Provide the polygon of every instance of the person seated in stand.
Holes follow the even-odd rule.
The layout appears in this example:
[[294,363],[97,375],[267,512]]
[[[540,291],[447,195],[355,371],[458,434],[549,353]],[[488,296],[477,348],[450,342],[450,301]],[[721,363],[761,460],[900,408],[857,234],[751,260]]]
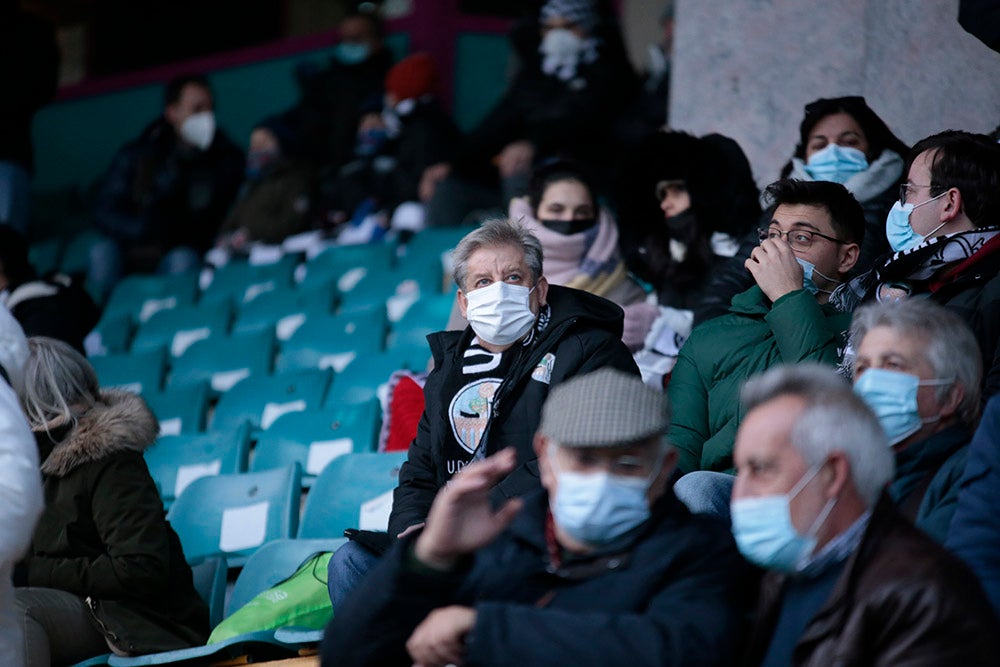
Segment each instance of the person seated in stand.
[[215,247],[236,253],[245,254],[252,243],[279,244],[287,237],[309,229],[315,188],[315,171],[312,162],[303,156],[303,140],[285,115],[277,114],[262,119],[251,131],[247,155],[244,185],[223,223]]
[[738,432],[735,448],[737,476],[732,496],[732,528],[738,548],[747,559],[768,571],[761,584],[757,610],[740,665],[768,666],[885,665],[995,665],[1000,651],[1000,625],[973,573],[957,558],[901,516],[884,489],[893,477],[893,455],[878,419],[844,379],[833,370],[812,362],[775,368],[747,382],[740,396],[747,412]]
[[[732,447],[743,412],[737,403],[739,388],[748,377],[779,364],[813,360],[836,366],[842,358],[851,314],[838,311],[826,303],[832,289],[844,279],[855,264],[864,234],[864,217],[860,205],[842,185],[825,181],[807,182],[784,179],[771,185],[765,190],[774,208],[769,226],[760,230],[760,244],[746,264],[758,284],[734,298],[729,314],[698,325],[682,347],[667,388],[676,412],[669,437],[680,452],[679,469],[684,473],[699,470],[728,471],[732,466]],[[677,491],[680,498],[686,499],[681,487]]]
[[616,205],[622,234],[621,245],[628,269],[656,293],[660,310],[642,349],[636,356],[644,377],[656,387],[667,384],[679,350],[698,320],[704,303],[712,300],[707,292],[712,275],[736,253],[743,235],[756,230],[760,216],[759,193],[746,156],[735,141],[718,133],[697,137],[678,131],[657,131],[626,155],[617,170]]
[[[858,261],[852,271],[852,277],[870,269],[881,256],[889,251],[884,222],[896,198],[899,185],[905,178],[905,159],[909,149],[868,105],[863,97],[847,96],[835,98],[820,98],[806,105],[799,129],[799,141],[790,160],[782,169],[780,176],[810,181],[826,180],[843,184],[862,206],[866,222],[865,240],[861,245]],[[755,248],[756,239],[747,235],[733,260],[724,263],[712,278],[703,308],[696,315],[696,323],[727,312],[731,298],[752,285],[752,278],[742,264]]]
[[106,237],[92,248],[87,282],[105,297],[123,274],[135,272],[181,273],[200,266],[202,254],[211,247],[243,180],[244,160],[242,151],[216,125],[213,95],[206,78],[199,74],[175,76],[165,87],[163,112],[137,138],[118,150],[98,188],[94,216],[95,227]]
[[518,466],[495,485],[497,498],[511,498],[538,488],[538,462],[530,443],[539,419],[542,404],[550,389],[571,377],[606,366],[638,374],[634,361],[622,341],[622,308],[604,299],[579,290],[549,284],[543,273],[543,252],[539,240],[518,223],[502,219],[489,221],[463,238],[453,252],[453,271],[462,316],[470,323],[463,331],[442,331],[428,336],[434,366],[424,385],[425,407],[400,473],[386,534],[369,535],[363,531],[333,554],[329,567],[329,587],[335,610],[391,541],[422,526],[436,494],[463,467],[507,447],[515,448]]
[[551,390],[533,441],[543,488],[496,506],[489,491],[515,469],[519,458],[512,447],[465,467],[435,498],[424,529],[401,540],[335,613],[321,647],[322,665],[344,667],[410,665],[483,667],[493,665],[627,665],[638,667],[731,665],[747,616],[748,591],[756,580],[737,553],[723,521],[689,513],[671,492],[670,481],[678,454],[663,437],[669,422],[669,404],[662,392],[644,385],[640,378],[608,367],[572,378]]
[[[512,198],[509,207],[509,218],[520,221],[541,242],[545,258],[546,279],[552,284],[575,288],[609,299],[622,307],[625,315],[623,341],[631,351],[640,348],[658,309],[655,305],[646,303],[646,295],[642,287],[629,276],[618,246],[618,226],[607,209],[600,206],[594,185],[583,166],[568,160],[555,159],[541,164],[533,170],[527,197]],[[449,323],[449,329],[464,327],[465,323],[459,317]]]
[[[956,506],[960,478],[965,468],[968,445],[979,415],[981,371],[979,349],[971,330],[958,316],[927,299],[864,305],[856,311],[851,325],[849,363],[853,372],[854,388],[880,420],[895,457],[895,475],[887,490],[890,496],[899,506],[900,512],[938,542],[944,543]],[[734,480],[733,475],[699,470],[685,476],[680,493],[690,510],[727,517]]]
[[16,391],[23,386],[25,365],[29,354],[27,340],[17,321],[5,307],[0,304],[0,459],[3,463],[3,472],[0,476],[0,583],[0,665],[25,665],[25,638],[14,600],[13,570],[28,548],[35,525],[44,508],[44,500],[38,468],[38,450],[29,426],[18,401]]
[[30,261],[28,245],[24,237],[11,227],[0,225],[0,303],[12,313],[28,336],[48,336],[67,342],[80,352],[84,352],[84,340],[99,320],[100,309],[78,280],[57,272],[40,279]]
[[949,308],[969,324],[979,344],[984,371],[982,394],[986,399],[1000,390],[1000,195],[1000,145],[984,135],[948,130],[917,141],[909,156],[906,180],[900,188],[899,198],[886,218],[886,231],[893,253],[870,270],[838,288],[831,298],[831,304],[849,313],[860,303],[873,300],[881,301],[911,298],[928,298]]
[[145,463],[142,452],[153,443],[159,430],[158,422],[141,397],[119,390],[101,389],[91,363],[64,342],[36,336],[28,340],[29,354],[19,399],[37,441],[46,503],[26,556],[15,569],[15,599],[25,640],[26,666],[31,667],[72,664],[110,651],[127,657],[204,645],[209,633],[209,611],[196,589],[178,537],[164,517],[163,502]]
[[427,224],[434,226],[461,226],[470,213],[483,210],[503,210],[512,197],[524,194],[533,164],[558,155],[571,158],[593,170],[599,183],[604,183],[607,169],[617,152],[613,128],[617,119],[638,90],[638,80],[626,52],[616,15],[607,0],[549,0],[540,7],[537,17],[524,27],[530,38],[513,40],[514,51],[520,58],[517,72],[504,94],[477,126],[465,135],[453,160],[429,166],[422,179],[421,194],[427,205]]

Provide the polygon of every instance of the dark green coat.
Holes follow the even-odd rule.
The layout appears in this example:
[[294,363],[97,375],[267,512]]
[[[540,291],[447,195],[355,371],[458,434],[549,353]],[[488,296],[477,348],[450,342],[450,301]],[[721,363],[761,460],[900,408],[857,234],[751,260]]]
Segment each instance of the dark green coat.
[[696,470],[730,471],[736,432],[743,415],[739,400],[740,390],[747,379],[777,365],[808,360],[836,365],[841,357],[852,314],[838,312],[831,306],[819,304],[811,293],[802,288],[787,294],[771,304],[757,285],[733,298],[729,314],[705,322],[697,327],[682,347],[667,388],[674,416],[668,438],[680,451],[679,469],[684,473]]
[[44,459],[42,466],[45,510],[36,528],[26,561],[28,586],[62,589],[84,598],[109,643],[125,654],[139,654],[184,648],[205,643],[209,630],[208,609],[192,585],[192,575],[176,535],[165,519],[162,503],[141,452],[152,443],[158,433],[158,423],[140,397],[121,391],[105,391],[96,406],[79,416],[75,426],[66,422],[49,424],[49,434],[43,429],[35,431]]

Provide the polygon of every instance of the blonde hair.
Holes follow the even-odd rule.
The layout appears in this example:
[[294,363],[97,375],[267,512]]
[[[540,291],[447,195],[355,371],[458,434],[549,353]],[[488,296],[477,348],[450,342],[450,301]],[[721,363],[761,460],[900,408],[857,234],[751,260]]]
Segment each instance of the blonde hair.
[[19,396],[24,411],[32,428],[45,427],[48,431],[48,424],[54,420],[76,422],[76,413],[93,407],[99,395],[99,385],[95,370],[86,358],[69,345],[61,341],[45,337],[30,337],[28,341],[29,354],[25,367],[24,387]]

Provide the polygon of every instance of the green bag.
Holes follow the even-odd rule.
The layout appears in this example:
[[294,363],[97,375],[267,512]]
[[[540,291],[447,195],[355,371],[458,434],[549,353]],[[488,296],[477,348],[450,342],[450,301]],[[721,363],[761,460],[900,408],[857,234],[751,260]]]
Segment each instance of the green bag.
[[332,617],[333,611],[327,585],[327,567],[333,552],[324,552],[309,557],[292,576],[259,594],[221,622],[210,635],[207,644],[213,644],[246,633],[295,626],[317,630],[325,627]]

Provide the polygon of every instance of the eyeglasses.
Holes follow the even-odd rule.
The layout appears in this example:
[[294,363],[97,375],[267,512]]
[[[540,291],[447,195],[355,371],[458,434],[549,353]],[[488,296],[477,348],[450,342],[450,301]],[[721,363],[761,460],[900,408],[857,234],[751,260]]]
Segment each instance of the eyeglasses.
[[779,239],[784,238],[793,250],[805,251],[809,249],[815,241],[815,236],[835,243],[842,244],[847,242],[817,232],[799,229],[794,229],[787,232],[783,232],[779,229],[775,227],[759,228],[758,231],[759,240],[762,242],[769,239]]
[[908,193],[911,190],[923,189],[925,188],[930,189],[932,195],[935,187],[933,184],[923,185],[904,183],[900,185],[899,194],[899,202],[904,205],[907,201]]

